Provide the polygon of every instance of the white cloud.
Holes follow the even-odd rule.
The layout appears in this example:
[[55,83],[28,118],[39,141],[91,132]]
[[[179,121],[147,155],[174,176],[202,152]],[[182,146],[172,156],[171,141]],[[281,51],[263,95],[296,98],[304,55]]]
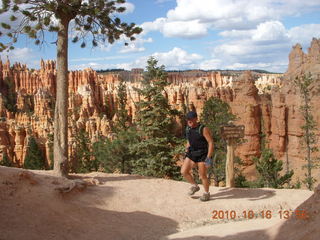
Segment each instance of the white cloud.
[[182,21],[166,22],[161,30],[163,34],[167,37],[173,37],[192,38],[196,38],[201,37],[207,35],[207,28],[205,24],[201,23],[197,20],[193,20],[191,21],[186,21],[184,22]]
[[[181,48],[175,47],[173,49],[167,52],[156,52],[151,55],[156,58],[158,61],[159,65],[164,65],[167,70],[172,70],[187,69],[194,68],[197,66],[197,62],[203,58],[203,57],[198,54],[192,53],[191,54]],[[136,67],[144,68],[146,65],[147,60],[150,56],[145,56],[138,59],[133,63],[131,64],[131,68]]]
[[267,21],[259,24],[255,29],[245,30],[238,30],[224,31],[218,34],[224,38],[223,43],[219,44],[212,48],[212,57],[216,59],[221,59],[223,63],[223,68],[234,69],[250,69],[257,68],[279,72],[286,70],[287,62],[287,57],[293,44],[289,34],[290,30],[287,30],[283,24],[279,21]]
[[107,42],[98,41],[98,43],[97,48],[94,48],[94,51],[98,51],[109,52],[112,50],[113,46],[113,44],[111,44],[106,41]]
[[251,30],[229,30],[220,32],[219,35],[223,37],[230,38],[247,38],[248,36],[252,36],[255,30],[253,29]]
[[291,46],[298,42],[308,45],[313,37],[320,37],[320,24],[313,24],[305,25],[287,30],[281,22],[277,21],[268,21],[258,25],[256,29],[248,30],[241,30],[225,31],[220,33],[221,36],[225,37],[223,43],[215,46],[212,51],[213,56],[223,59],[230,59],[237,60],[233,62],[239,62],[241,58],[244,61],[249,60],[259,62],[263,59],[268,60],[274,58],[278,59],[281,58],[286,58],[290,50]]
[[91,62],[102,61],[119,60],[120,59],[126,59],[130,56],[121,55],[117,55],[115,56],[98,57],[90,57],[76,58],[70,59],[69,62],[80,62],[87,61]]
[[199,69],[208,70],[218,69],[222,67],[222,61],[219,59],[209,59],[211,60],[206,60],[199,63],[198,67]]
[[159,31],[163,29],[163,26],[166,22],[166,18],[157,18],[155,21],[151,22],[144,22],[141,26],[143,30],[142,34],[145,35],[149,32],[154,31]]
[[159,18],[152,22],[146,22],[141,25],[143,29],[143,33],[145,36],[148,32],[155,31],[160,31],[164,36],[169,37],[176,37],[187,38],[189,39],[201,37],[207,35],[207,28],[206,24],[202,23],[197,20],[185,21],[168,21],[168,19],[163,18]]
[[34,68],[38,66],[40,61],[36,59],[39,59],[37,54],[35,54],[35,53],[32,49],[28,48],[24,47],[26,48],[15,48],[15,49],[8,52],[3,52],[0,54],[1,58],[4,62],[8,57],[11,63],[13,63],[18,62],[24,64],[28,64],[29,69],[30,68]]
[[[151,55],[159,61],[159,65],[164,65],[167,70],[174,70],[183,69],[198,68],[197,62],[203,58],[199,54],[191,53],[191,54],[180,48],[176,47],[171,50],[167,52],[156,52]],[[91,67],[94,69],[104,69],[117,68],[129,70],[133,68],[145,68],[147,61],[150,56],[142,56],[132,62],[128,62],[113,64],[97,63],[97,61],[93,61],[88,64],[83,64],[75,65],[71,66],[71,69],[81,69]]]
[[14,62],[21,62],[30,56],[32,56],[33,52],[32,49],[28,48],[17,48],[13,50],[12,51],[0,53],[2,58],[6,56],[9,57],[10,60]]
[[[0,22],[3,22],[9,24],[11,27],[11,29],[16,29],[18,28],[20,23],[23,18],[23,16],[20,12],[16,13],[13,13],[13,10],[12,12],[10,8],[8,11],[1,14],[0,15]],[[2,29],[4,28],[0,27],[0,31],[5,34],[9,32],[12,32],[12,30]],[[10,21],[10,16],[13,15],[17,18],[15,21]],[[19,8],[25,9],[28,5],[24,4]],[[1,8],[2,6],[2,0],[1,2]]]
[[136,44],[129,44],[119,51],[121,53],[130,53],[141,52],[145,51],[145,48],[143,47],[137,47]]
[[222,19],[238,18],[239,16],[245,22],[251,22],[253,21],[257,23],[273,19],[278,19],[284,16],[292,16],[311,9],[317,6],[320,7],[320,2],[317,0],[306,1],[292,0],[262,0],[258,1],[254,0],[236,0],[238,1],[230,0],[177,0],[177,4],[176,8],[168,11],[167,15],[168,19],[177,21],[178,20],[188,21],[191,20],[200,19],[203,21],[210,22]]
[[181,21],[200,20],[204,22],[209,22],[214,21],[218,19],[229,17],[229,18],[239,14],[243,8],[243,1],[239,0],[238,1],[224,0],[214,0],[216,1],[208,0],[177,0],[177,4],[176,8],[168,11],[167,16],[169,20],[176,21]]
[[299,25],[301,26],[291,28],[288,32],[288,35],[291,40],[292,45],[299,43],[303,46],[305,47],[309,45],[311,40],[313,37],[320,38],[320,24],[307,24],[303,25]]
[[[289,52],[292,46],[298,42],[305,48],[309,45],[313,37],[320,38],[320,24],[307,24],[286,29],[282,20],[286,17],[304,16],[302,15],[311,10],[314,15],[315,9],[320,9],[320,0],[314,0],[303,1],[297,0],[191,0],[177,0],[174,8],[168,11],[166,16],[150,20],[140,25],[144,31],[138,35],[136,41],[131,42],[124,38],[113,45],[109,44],[101,44],[92,51],[108,51],[112,56],[117,49],[121,54],[109,57],[72,59],[71,62],[81,64],[71,66],[72,69],[83,68],[90,66],[95,69],[116,68],[122,68],[129,69],[137,67],[145,68],[148,56],[139,57],[131,62],[132,56],[138,57],[146,50],[148,43],[152,43],[157,38],[147,34],[153,31],[158,31],[166,37],[184,38],[186,39],[199,38],[213,33],[212,43],[202,47],[207,49],[211,59],[205,58],[198,54],[189,52],[181,47],[177,47],[161,52],[156,52],[152,55],[158,59],[160,64],[164,64],[167,69],[188,69],[192,68],[211,69],[240,69],[261,68],[272,71],[285,71]],[[21,50],[11,57],[23,62],[23,58],[28,59],[33,53]],[[123,14],[134,12],[135,6],[131,3],[126,3],[127,11]],[[156,0],[157,5],[174,0]],[[182,44],[175,42],[175,46],[187,46],[185,40]],[[124,46],[124,41],[128,41],[128,46]],[[114,63],[104,64],[106,60]],[[292,18],[284,20],[288,23]],[[141,54],[128,55],[137,52]],[[81,62],[90,62],[82,65]],[[22,57],[19,60],[19,53]],[[4,17],[0,15],[0,20]],[[154,44],[163,44],[158,42]]]
[[[274,22],[273,27],[277,28],[276,24],[283,18],[287,16],[295,16],[316,8],[320,8],[320,4],[319,0],[302,1],[296,0],[259,0],[261,1],[252,0],[177,0],[177,6],[167,12],[166,18],[159,18],[151,22],[142,23],[142,26],[146,32],[153,31],[160,31],[167,37],[198,38],[207,35],[210,29],[223,30],[249,30],[254,28],[258,25],[267,22]],[[260,27],[272,27],[270,23],[268,25]],[[265,37],[263,36],[255,36],[258,37]],[[268,29],[263,30],[268,31]]]
[[[197,66],[197,62],[203,58],[199,54],[191,53],[191,54],[181,48],[175,47],[173,49],[167,52],[156,52],[151,55],[151,56],[155,57],[158,61],[159,65],[164,65],[167,70],[174,70],[195,68]],[[139,67],[140,68],[145,68],[147,61],[150,56],[143,56],[131,63],[128,63],[120,64],[121,67],[129,70],[130,69]]]
[[253,27],[257,24],[272,19],[277,19],[281,16],[279,12],[270,7],[270,1],[240,0],[235,1],[231,0],[177,0],[177,4],[176,8],[168,11],[167,16],[168,21],[186,21],[197,20],[205,24],[206,28],[221,29],[247,29]]
[[253,33],[252,39],[255,41],[278,41],[287,40],[287,35],[286,30],[284,26],[281,22],[277,21],[267,21],[269,22],[265,22],[258,25],[256,30]]
[[218,46],[214,48],[214,55],[219,56],[224,56],[222,55],[229,56],[242,56],[254,50],[252,45],[243,44],[243,42],[234,41],[230,41],[230,42],[219,45]]
[[93,58],[93,62],[72,65],[70,66],[70,70],[78,70],[87,68],[91,68],[95,70],[108,69],[121,69],[130,70],[133,68],[144,68],[146,64],[147,58],[147,57],[143,58],[140,58],[132,62],[114,63],[100,63],[96,62]]
[[224,68],[226,69],[241,70],[263,69],[273,72],[283,72],[283,69],[286,68],[288,63],[286,62],[279,61],[277,62],[271,62],[267,63],[261,62],[245,64],[246,63],[239,63],[237,62],[230,65],[226,65]]
[[182,69],[188,66],[192,66],[192,65],[197,63],[198,61],[202,59],[202,58],[203,57],[198,54],[192,53],[194,54],[190,54],[181,48],[176,47],[171,50],[172,51],[166,52],[157,52],[151,55],[155,57],[155,58],[159,60],[159,63],[164,65],[169,69]]
[[288,39],[288,35],[287,30],[286,30],[284,25],[279,21],[265,21],[267,22],[260,23],[255,29],[245,30],[229,30],[220,32],[219,35],[226,38],[243,39],[250,39],[250,38],[255,41],[267,42],[274,41],[283,41],[283,40],[287,41]]
[[119,52],[122,53],[130,53],[141,52],[145,51],[145,48],[143,46],[144,43],[152,43],[153,41],[153,39],[151,38],[143,39],[142,37],[138,36],[137,36],[136,40],[132,41],[128,41],[130,40],[126,38],[123,38],[123,41],[127,42],[128,44],[126,47],[121,40],[121,44],[123,44],[123,46],[120,50]]
[[223,37],[223,41],[217,41],[215,46],[211,48],[212,57],[215,59],[220,59],[222,63],[219,68],[238,69],[249,69],[258,68],[271,71],[282,72],[286,70],[288,62],[288,55],[293,45],[300,42],[304,47],[308,47],[313,37],[320,38],[320,24],[308,24],[288,29],[279,21],[267,21],[259,24],[255,29],[245,30],[232,30],[220,32],[219,35]]
[[129,2],[125,2],[124,4],[121,4],[121,6],[126,8],[126,12],[125,10],[124,14],[128,14],[134,12],[135,8],[135,5]]

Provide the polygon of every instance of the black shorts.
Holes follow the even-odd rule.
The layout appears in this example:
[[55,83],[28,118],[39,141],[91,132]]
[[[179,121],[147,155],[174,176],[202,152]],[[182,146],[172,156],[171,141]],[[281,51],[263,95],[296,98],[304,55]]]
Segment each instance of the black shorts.
[[192,161],[196,163],[199,162],[205,162],[205,160],[207,157],[208,152],[207,149],[202,149],[204,150],[195,150],[197,151],[190,150],[186,153],[186,157],[187,157],[192,160]]

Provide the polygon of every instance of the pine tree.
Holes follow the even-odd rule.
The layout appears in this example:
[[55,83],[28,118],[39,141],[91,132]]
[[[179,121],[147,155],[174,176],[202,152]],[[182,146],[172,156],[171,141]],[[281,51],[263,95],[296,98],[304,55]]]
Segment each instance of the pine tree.
[[95,157],[99,163],[103,166],[105,172],[111,172],[132,173],[132,162],[134,155],[130,151],[130,145],[137,143],[138,139],[135,126],[129,126],[129,117],[127,109],[126,111],[127,99],[127,94],[125,81],[121,79],[118,88],[117,94],[118,104],[116,112],[117,118],[113,125],[112,130],[114,134],[114,138],[113,140],[106,138],[105,139],[101,138],[100,140],[93,144],[93,150]]
[[13,167],[13,165],[12,160],[11,162],[6,152],[4,154],[3,152],[2,160],[0,162],[0,166]]
[[120,131],[116,134],[115,139],[112,140],[107,138],[102,138],[93,144],[93,153],[96,160],[101,166],[105,172],[111,173],[118,172],[129,174],[132,173],[132,164],[134,156],[130,151],[130,146],[137,143],[138,139],[136,135],[136,131],[133,126],[125,131]]
[[93,154],[91,141],[88,134],[84,129],[80,129],[75,136],[75,145],[76,143],[75,151],[74,155],[75,154],[74,158],[75,160],[74,165],[72,168],[75,172],[82,173],[86,173],[92,171],[97,171],[98,169],[98,165],[97,161],[93,158]]
[[313,94],[312,91],[315,81],[310,72],[309,74],[305,74],[295,79],[295,83],[300,91],[301,96],[302,100],[300,108],[303,117],[304,125],[300,127],[303,131],[303,142],[307,149],[305,160],[307,161],[307,164],[302,167],[307,169],[306,177],[303,181],[304,184],[306,184],[309,190],[312,190],[316,180],[312,175],[312,169],[313,169],[319,166],[319,164],[316,159],[312,157],[312,153],[318,152],[317,143],[316,133],[317,129],[316,123],[312,114],[311,98]]
[[227,152],[226,141],[221,137],[220,128],[224,125],[228,124],[228,122],[236,119],[236,116],[232,114],[229,104],[216,97],[210,97],[204,104],[203,112],[200,118],[202,123],[209,128],[212,134],[214,145],[213,166],[209,170],[209,175],[212,174],[216,183],[220,182],[225,180],[225,166],[226,160],[225,162]]
[[174,149],[177,144],[177,140],[173,133],[173,117],[177,115],[177,110],[172,110],[164,94],[165,88],[169,83],[167,81],[167,75],[163,66],[157,67],[157,60],[151,57],[148,61],[147,70],[144,76],[141,89],[136,89],[142,98],[142,99],[137,105],[138,109],[137,114],[137,122],[140,139],[140,142],[132,146],[131,150],[138,158],[133,162],[134,172],[143,175],[158,177],[177,178],[180,176],[178,167],[173,156]]
[[10,76],[6,76],[8,77],[4,77],[3,81],[3,85],[0,90],[0,93],[2,93],[4,97],[4,105],[8,111],[15,112],[17,112],[17,105],[16,107],[17,101],[17,94],[15,90],[15,84],[14,79]]
[[283,188],[283,185],[290,182],[292,177],[294,173],[293,170],[291,170],[283,175],[284,176],[280,176],[280,173],[283,169],[283,163],[281,160],[277,160],[274,155],[271,149],[267,148],[264,148],[259,159],[256,157],[253,159],[256,165],[256,168],[260,175],[260,177],[257,182],[259,183],[260,187],[262,187]]
[[112,96],[105,96],[104,102],[106,115],[109,120],[112,120],[114,116],[115,112],[114,111],[114,106],[115,108]]
[[125,131],[127,130],[129,126],[128,125],[129,117],[128,112],[126,108],[127,104],[127,95],[126,84],[125,82],[121,77],[119,85],[117,89],[118,100],[117,113],[116,111],[117,117],[117,121],[115,127],[116,127],[118,131]]
[[253,160],[255,162],[256,168],[259,174],[258,180],[252,181],[247,181],[245,177],[241,173],[237,176],[236,181],[236,187],[245,187],[260,188],[264,187],[281,188],[286,184],[289,184],[294,173],[293,170],[286,169],[286,174],[280,177],[280,173],[283,169],[283,163],[281,160],[277,160],[274,155],[272,149],[268,148],[267,147],[268,142],[266,138],[265,128],[263,119],[261,119],[261,129],[260,138],[261,142],[260,147],[261,153],[260,157],[254,157]]
[[100,43],[108,42],[112,44],[122,36],[124,36],[131,40],[135,40],[134,35],[141,33],[142,29],[138,27],[133,23],[129,24],[121,21],[117,14],[124,12],[125,8],[121,4],[125,3],[125,0],[105,1],[107,0],[92,0],[88,1],[78,0],[45,0],[41,1],[33,0],[3,0],[0,14],[5,13],[11,13],[10,19],[0,23],[1,30],[0,35],[6,35],[0,39],[0,51],[15,49],[13,45],[18,41],[20,34],[24,34],[29,38],[34,40],[36,45],[42,45],[46,41],[45,36],[47,31],[57,33],[57,40],[54,42],[57,46],[57,71],[56,98],[54,120],[54,170],[57,175],[63,176],[67,176],[68,170],[68,141],[67,137],[68,131],[68,64],[68,55],[69,27],[72,27],[73,43],[80,42],[82,48],[86,46],[89,40],[94,48]]
[[34,137],[30,137],[28,142],[28,146],[25,158],[23,167],[27,169],[42,170],[46,169],[45,168],[45,158],[43,153],[39,146]]

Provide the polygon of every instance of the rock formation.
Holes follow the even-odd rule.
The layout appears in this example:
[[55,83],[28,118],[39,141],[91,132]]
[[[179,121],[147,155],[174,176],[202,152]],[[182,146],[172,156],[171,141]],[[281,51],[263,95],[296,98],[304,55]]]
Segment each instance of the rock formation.
[[[308,53],[304,53],[299,43],[294,46],[289,56],[289,65],[286,74],[270,74],[253,72],[219,71],[204,71],[198,70],[168,73],[168,80],[171,84],[167,88],[165,93],[172,107],[181,110],[187,107],[201,113],[205,101],[212,96],[217,97],[229,103],[233,113],[239,117],[238,124],[244,124],[246,143],[238,147],[237,153],[247,166],[252,165],[252,157],[260,155],[260,136],[262,132],[266,134],[269,146],[273,149],[277,157],[285,161],[285,168],[299,170],[304,162],[304,151],[300,141],[303,132],[300,127],[303,123],[299,108],[301,100],[298,91],[293,83],[295,78],[304,72],[311,72],[314,78],[320,79],[320,39],[313,39]],[[9,59],[4,63],[0,60],[0,156],[5,152],[16,166],[22,166],[27,148],[26,144],[29,136],[35,136],[38,142],[44,150],[48,163],[50,152],[50,143],[49,139],[53,132],[53,115],[55,96],[56,67],[54,61],[41,61],[39,70],[29,70],[26,66],[17,63],[10,67]],[[74,150],[74,136],[80,128],[85,129],[88,133],[91,140],[95,141],[99,135],[110,136],[112,120],[116,118],[115,113],[117,106],[117,87],[121,78],[127,81],[128,111],[133,122],[136,114],[135,104],[141,98],[133,88],[140,87],[143,69],[135,69],[128,71],[100,74],[90,68],[80,71],[69,71],[69,119],[70,155]],[[315,111],[315,119],[320,127],[320,113]],[[319,99],[319,94],[312,99],[314,106]]]
[[[311,74],[314,79],[316,79],[316,82],[311,93],[311,98],[312,114],[319,130],[320,125],[320,112],[316,111],[320,98],[319,92],[320,68],[320,39],[314,38],[312,41],[307,53],[303,52],[300,44],[298,44],[293,47],[291,52],[289,55],[289,64],[288,69],[283,78],[282,87],[272,89],[271,96],[272,100],[271,115],[271,133],[269,136],[270,145],[276,152],[279,158],[280,156],[286,164],[284,167],[295,170],[296,176],[300,176],[303,180],[306,169],[302,170],[302,166],[306,164],[305,158],[306,156],[306,147],[302,140],[303,132],[301,128],[304,123],[300,108],[302,101],[299,90],[294,84],[294,80],[304,74]],[[313,169],[315,178],[319,180],[319,169]],[[319,138],[319,131],[316,132],[316,137]],[[320,156],[315,153],[314,157]],[[320,146],[318,143],[318,149]]]

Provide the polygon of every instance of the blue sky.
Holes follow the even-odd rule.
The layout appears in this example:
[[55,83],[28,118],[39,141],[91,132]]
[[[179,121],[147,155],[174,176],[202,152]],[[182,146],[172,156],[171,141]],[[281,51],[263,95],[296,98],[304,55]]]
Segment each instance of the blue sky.
[[[127,12],[119,17],[128,22],[134,22],[144,29],[143,33],[139,35],[135,41],[126,46],[123,39],[113,45],[101,44],[96,48],[89,47],[82,49],[79,44],[70,43],[69,54],[69,69],[74,70],[90,67],[96,69],[123,68],[129,70],[137,67],[144,68],[147,60],[150,56],[156,57],[160,64],[164,64],[167,70],[209,69],[262,69],[277,72],[285,72],[288,64],[288,55],[293,45],[300,43],[306,53],[313,37],[320,38],[320,0],[310,0],[306,1],[296,0],[131,0],[126,3]],[[32,42],[22,37],[20,38],[15,50],[9,53],[2,53],[1,58],[6,60],[7,54],[12,62],[18,61],[26,64],[31,68],[39,68],[40,59],[55,59],[56,53],[55,45],[49,43],[41,48],[34,46]],[[54,41],[54,36],[48,36],[48,42]],[[8,20],[1,16],[0,20],[4,22]]]

